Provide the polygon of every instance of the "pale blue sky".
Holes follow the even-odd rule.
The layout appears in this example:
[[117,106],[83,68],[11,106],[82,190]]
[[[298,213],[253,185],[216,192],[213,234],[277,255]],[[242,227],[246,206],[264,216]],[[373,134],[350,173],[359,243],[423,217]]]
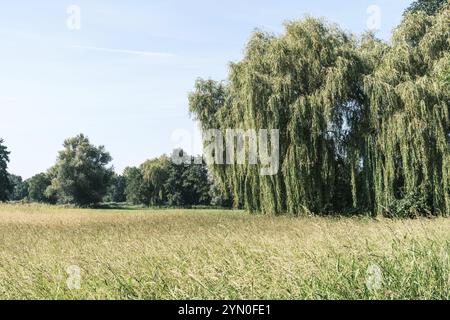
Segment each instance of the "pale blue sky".
[[[127,165],[138,165],[146,159],[170,152],[176,146],[171,135],[178,130],[197,131],[188,114],[187,96],[197,77],[212,78],[218,80],[226,78],[229,61],[240,60],[246,42],[254,28],[280,33],[283,21],[311,15],[324,17],[350,31],[360,33],[367,29],[368,7],[378,5],[381,10],[381,29],[377,34],[380,38],[389,39],[392,29],[400,22],[402,13],[412,0],[341,0],[337,1],[315,0],[230,0],[226,1],[196,0],[185,1],[179,0],[114,0],[30,1],[20,0],[1,3],[0,8],[0,137],[4,138],[11,152],[10,172],[28,177],[48,169],[53,163],[64,139],[82,132],[89,136],[93,144],[104,144],[113,157],[116,171],[121,172]],[[69,16],[66,11],[71,3],[81,8],[81,30],[71,30],[65,25]],[[194,152],[201,151],[198,144]]]

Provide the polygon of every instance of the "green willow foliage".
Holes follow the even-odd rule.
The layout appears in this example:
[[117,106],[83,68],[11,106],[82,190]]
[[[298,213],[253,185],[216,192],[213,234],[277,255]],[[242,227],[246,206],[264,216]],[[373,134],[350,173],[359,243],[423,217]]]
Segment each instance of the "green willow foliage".
[[424,12],[429,15],[434,15],[445,6],[448,2],[448,0],[415,0],[406,11],[405,14],[418,12],[420,11]]
[[202,129],[218,129],[224,132],[227,128],[244,129],[279,129],[281,170],[276,176],[260,176],[258,166],[246,165],[213,165],[212,171],[224,190],[230,192],[236,206],[242,206],[252,212],[301,214],[343,212],[371,212],[375,215],[420,214],[448,215],[450,211],[449,106],[449,92],[447,83],[442,80],[448,73],[450,62],[449,17],[450,11],[447,7],[434,17],[421,12],[407,15],[394,34],[391,44],[386,44],[368,34],[358,39],[323,21],[311,18],[296,22],[287,22],[285,33],[279,37],[258,31],[254,33],[247,46],[244,60],[231,64],[229,78],[226,83],[218,83],[211,80],[198,80],[194,92],[190,94],[190,111],[201,124]]
[[394,34],[391,47],[371,74],[364,79],[364,85],[370,111],[368,118],[370,126],[376,130],[376,134],[371,137],[371,141],[363,144],[371,150],[362,156],[371,165],[363,169],[373,172],[372,185],[374,197],[372,201],[375,213],[382,213],[399,199],[407,197],[417,197],[422,199],[432,214],[450,214],[450,169],[449,136],[450,132],[449,109],[450,96],[442,78],[450,63],[450,10],[446,9],[435,17],[420,13],[408,16]]

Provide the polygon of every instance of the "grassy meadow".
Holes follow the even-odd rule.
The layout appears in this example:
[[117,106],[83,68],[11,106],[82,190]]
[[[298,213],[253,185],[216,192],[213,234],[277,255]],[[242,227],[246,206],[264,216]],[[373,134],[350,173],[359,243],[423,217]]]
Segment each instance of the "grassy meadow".
[[[0,298],[7,299],[450,299],[450,219],[376,220],[365,218],[302,218],[254,216],[238,211],[202,210],[101,210],[75,209],[34,205],[0,205]],[[70,287],[71,271],[75,266],[80,272],[79,287]]]

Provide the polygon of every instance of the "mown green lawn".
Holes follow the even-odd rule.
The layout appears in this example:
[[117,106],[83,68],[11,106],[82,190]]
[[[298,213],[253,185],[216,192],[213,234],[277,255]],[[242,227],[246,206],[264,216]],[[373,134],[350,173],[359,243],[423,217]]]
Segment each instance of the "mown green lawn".
[[208,210],[90,210],[30,205],[0,205],[0,298],[7,299],[412,299],[450,299],[450,219],[388,220],[374,220],[367,218],[301,218],[254,216],[241,212]]

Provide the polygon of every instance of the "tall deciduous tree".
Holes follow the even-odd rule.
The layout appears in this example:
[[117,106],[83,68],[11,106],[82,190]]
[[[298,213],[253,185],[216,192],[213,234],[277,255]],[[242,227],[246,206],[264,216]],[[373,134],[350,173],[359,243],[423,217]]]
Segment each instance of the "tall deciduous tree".
[[186,166],[184,171],[182,175],[182,183],[183,193],[185,205],[191,206],[196,205],[207,205],[211,204],[211,193],[212,185],[208,175],[207,165],[200,158],[194,157],[190,157],[191,160],[189,165]]
[[7,170],[9,159],[10,152],[8,151],[6,146],[3,144],[4,140],[0,138],[0,202],[2,202],[8,200],[8,196],[12,190]]
[[101,202],[107,191],[113,172],[112,168],[108,166],[112,159],[110,155],[103,146],[96,147],[90,143],[88,138],[82,134],[73,138],[67,139],[64,143],[64,149],[59,152],[57,162],[54,168],[55,175],[52,181],[51,190],[58,195],[58,200],[63,203],[70,203],[82,206],[89,206]]
[[136,167],[127,167],[124,171],[123,175],[125,179],[126,186],[125,188],[126,202],[136,205],[145,203],[148,204],[148,203],[144,197],[143,183],[143,177],[142,173],[140,169]]
[[162,156],[162,157],[144,162],[141,166],[140,169],[142,173],[143,181],[143,190],[145,194],[146,205],[159,206],[165,204],[167,200],[167,194],[165,188],[165,184],[168,177],[168,168],[170,164],[170,160],[166,156]]
[[27,180],[28,188],[28,197],[29,201],[43,203],[48,203],[53,204],[57,202],[56,198],[52,192],[47,192],[52,182],[52,178],[50,174],[46,173],[41,173],[34,176]]
[[167,178],[165,182],[165,188],[167,196],[167,203],[171,206],[185,206],[189,207],[197,205],[207,205],[211,204],[211,182],[208,176],[208,172],[206,164],[200,158],[188,155],[186,152],[180,149],[173,150],[172,160],[167,165]]
[[16,175],[10,174],[9,177],[10,182],[11,186],[11,191],[9,196],[9,200],[16,201],[18,201],[26,199],[28,195],[28,185],[26,181],[23,181],[22,177]]
[[110,202],[121,203],[126,201],[125,189],[126,185],[126,180],[124,176],[120,175],[114,174],[112,178],[105,197],[103,200],[106,202]]

